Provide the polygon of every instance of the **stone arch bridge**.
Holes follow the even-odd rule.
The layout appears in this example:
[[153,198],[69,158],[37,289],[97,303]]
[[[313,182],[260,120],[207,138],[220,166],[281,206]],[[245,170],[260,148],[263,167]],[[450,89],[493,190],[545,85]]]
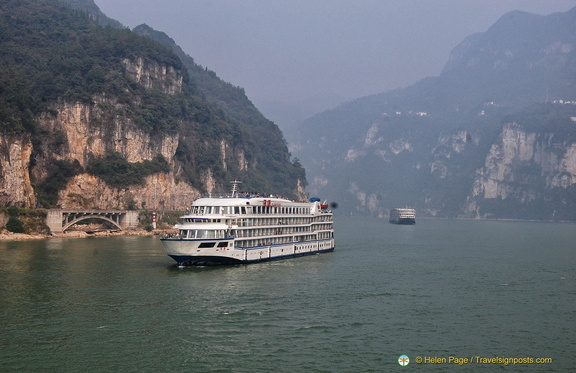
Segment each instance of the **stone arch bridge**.
[[107,223],[113,227],[123,230],[136,226],[138,222],[139,211],[133,210],[86,210],[64,209],[49,209],[47,215],[46,222],[52,233],[62,233],[75,224],[88,219],[96,219]]

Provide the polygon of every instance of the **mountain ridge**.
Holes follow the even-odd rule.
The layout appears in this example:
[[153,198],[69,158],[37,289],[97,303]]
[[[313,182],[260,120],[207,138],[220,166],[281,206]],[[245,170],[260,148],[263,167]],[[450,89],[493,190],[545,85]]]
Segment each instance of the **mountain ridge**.
[[[522,12],[511,12],[504,15],[487,32],[471,35],[454,48],[440,76],[425,78],[409,87],[356,99],[308,119],[294,132],[288,135],[292,141],[291,148],[306,167],[311,190],[342,202],[340,206],[347,213],[385,217],[389,208],[410,205],[417,208],[421,216],[489,218],[520,218],[576,220],[574,186],[576,175],[573,170],[576,159],[572,156],[575,105],[567,104],[576,99],[576,8],[564,13],[537,16]],[[528,36],[536,32],[542,35],[539,41]],[[499,39],[503,32],[508,40],[504,42]],[[554,211],[542,208],[547,203]]]

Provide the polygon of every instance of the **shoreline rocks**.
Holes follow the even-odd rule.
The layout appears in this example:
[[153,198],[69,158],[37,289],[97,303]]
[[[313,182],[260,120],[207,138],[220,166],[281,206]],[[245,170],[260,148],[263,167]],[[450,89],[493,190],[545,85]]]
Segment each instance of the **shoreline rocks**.
[[0,241],[7,241],[11,240],[15,241],[22,240],[33,240],[59,238],[77,238],[98,237],[121,236],[150,236],[159,235],[163,233],[173,233],[174,229],[159,229],[151,231],[150,232],[143,229],[130,229],[132,230],[116,231],[105,231],[92,233],[88,233],[83,231],[71,231],[63,233],[46,235],[47,234],[28,234],[8,232],[4,231],[0,233]]

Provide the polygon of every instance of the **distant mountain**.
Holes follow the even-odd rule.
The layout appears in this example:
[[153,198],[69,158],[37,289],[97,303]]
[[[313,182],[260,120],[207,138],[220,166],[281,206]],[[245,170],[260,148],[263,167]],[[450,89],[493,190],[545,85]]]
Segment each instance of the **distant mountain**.
[[282,194],[295,198],[302,197],[306,183],[304,170],[297,161],[292,160],[285,141],[278,127],[262,115],[247,98],[242,89],[221,81],[215,73],[197,65],[176,46],[158,43],[152,36],[169,40],[167,36],[144,26],[138,29],[143,36],[129,30],[102,14],[92,0],[5,0],[0,3],[0,207],[9,205],[78,208],[141,208],[184,209],[194,197],[210,192],[228,192],[230,180],[241,179],[243,190]]
[[423,79],[412,86],[355,100],[308,119],[289,137],[296,139],[291,149],[306,167],[311,191],[340,202],[341,210],[347,213],[385,217],[391,207],[415,206],[421,216],[576,220],[576,7],[568,12],[542,16],[515,11],[506,14],[486,32],[469,36],[454,49],[440,76]]

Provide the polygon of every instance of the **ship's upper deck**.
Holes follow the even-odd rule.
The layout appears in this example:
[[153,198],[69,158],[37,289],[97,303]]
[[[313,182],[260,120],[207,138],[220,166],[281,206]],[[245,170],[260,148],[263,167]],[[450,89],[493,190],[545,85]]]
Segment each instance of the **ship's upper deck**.
[[319,199],[314,198],[307,202],[292,201],[284,198],[276,197],[232,197],[228,198],[200,198],[194,201],[190,209],[189,213],[182,217],[183,219],[235,217],[242,216],[246,217],[253,216],[297,216],[323,214],[329,214],[332,212],[328,209],[328,205],[320,203]]
[[305,202],[293,201],[279,197],[228,197],[222,198],[207,197],[203,198],[199,198],[193,202],[192,206],[245,206],[249,205],[256,206],[260,205],[263,206],[270,206],[307,205],[311,205],[311,202]]

